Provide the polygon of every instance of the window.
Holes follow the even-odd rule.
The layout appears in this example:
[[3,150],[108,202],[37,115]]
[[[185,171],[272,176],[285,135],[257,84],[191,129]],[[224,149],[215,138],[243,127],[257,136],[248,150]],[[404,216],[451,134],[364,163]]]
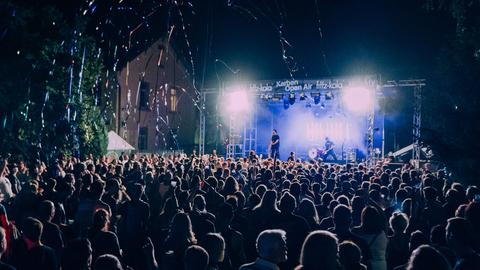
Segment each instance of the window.
[[140,127],[139,131],[138,142],[138,147],[140,151],[147,150],[148,148],[148,127]]
[[149,110],[148,106],[149,100],[149,91],[150,91],[148,82],[143,81],[140,83],[140,87],[139,92],[140,90],[139,99],[140,103],[139,104],[139,109],[144,111]]
[[176,90],[175,88],[171,88],[170,93],[170,112],[176,112],[177,110],[177,99]]

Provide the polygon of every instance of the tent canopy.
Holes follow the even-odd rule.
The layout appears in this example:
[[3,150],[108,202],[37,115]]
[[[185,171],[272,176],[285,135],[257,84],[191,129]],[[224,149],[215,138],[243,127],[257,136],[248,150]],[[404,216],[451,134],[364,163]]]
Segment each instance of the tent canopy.
[[108,142],[107,151],[129,151],[134,150],[136,149],[132,146],[117,134],[113,131],[109,131],[108,134]]

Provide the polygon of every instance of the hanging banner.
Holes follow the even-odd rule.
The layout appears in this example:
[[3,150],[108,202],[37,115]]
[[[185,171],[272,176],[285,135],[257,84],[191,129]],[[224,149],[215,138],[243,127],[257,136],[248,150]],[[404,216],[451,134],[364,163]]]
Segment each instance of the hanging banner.
[[[252,92],[262,93],[271,92],[292,92],[311,91],[334,90],[352,86],[358,86],[375,87],[379,84],[378,75],[367,75],[365,76],[341,77],[320,79],[316,80],[290,80],[268,81],[260,81],[251,83],[247,85],[248,90]],[[227,86],[226,89],[232,88],[236,86]]]

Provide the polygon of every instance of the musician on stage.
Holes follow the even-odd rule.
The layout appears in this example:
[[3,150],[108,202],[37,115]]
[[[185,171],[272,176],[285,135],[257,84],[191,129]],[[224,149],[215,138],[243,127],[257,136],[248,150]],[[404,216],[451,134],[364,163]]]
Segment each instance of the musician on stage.
[[335,144],[328,138],[330,137],[326,137],[325,140],[325,152],[323,156],[323,160],[326,161],[329,156],[332,156],[335,162],[336,160],[337,162],[336,152],[335,154],[334,148]]
[[279,159],[279,158],[280,138],[276,129],[273,129],[272,133],[271,142],[269,146],[270,150],[270,157]]

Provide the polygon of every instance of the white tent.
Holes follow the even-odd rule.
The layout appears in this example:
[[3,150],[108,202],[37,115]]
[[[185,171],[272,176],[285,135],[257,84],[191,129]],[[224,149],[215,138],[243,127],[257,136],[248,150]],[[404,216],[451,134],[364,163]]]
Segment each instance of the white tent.
[[113,131],[109,131],[108,134],[108,142],[107,151],[118,151],[116,152],[125,151],[131,151],[136,149],[132,146],[117,134]]

